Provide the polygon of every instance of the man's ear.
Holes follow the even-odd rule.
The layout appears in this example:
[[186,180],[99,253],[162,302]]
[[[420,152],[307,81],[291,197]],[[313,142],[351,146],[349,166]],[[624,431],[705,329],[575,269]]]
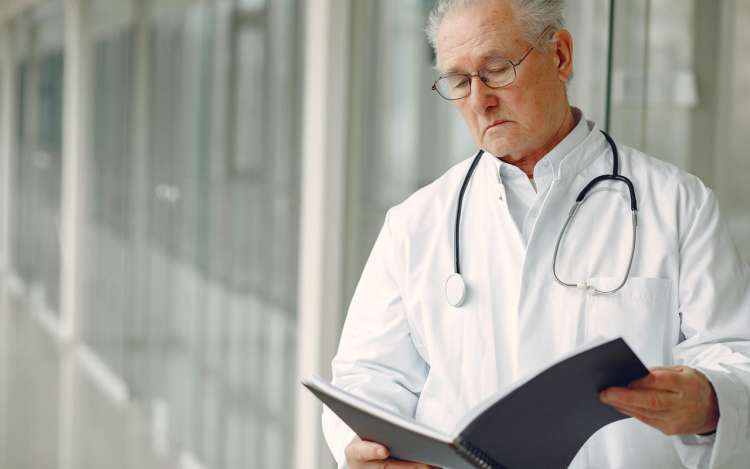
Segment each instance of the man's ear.
[[555,32],[552,39],[554,50],[556,64],[558,72],[558,78],[565,83],[572,76],[573,70],[573,41],[572,36],[568,30],[562,29]]

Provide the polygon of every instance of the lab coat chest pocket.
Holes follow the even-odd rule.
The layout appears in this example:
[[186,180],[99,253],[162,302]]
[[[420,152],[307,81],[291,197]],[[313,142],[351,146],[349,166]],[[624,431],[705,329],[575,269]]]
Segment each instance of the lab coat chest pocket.
[[[600,294],[588,295],[587,299],[585,336],[589,340],[597,336],[612,337],[622,336],[625,340],[648,367],[668,365],[671,359],[668,354],[671,347],[669,337],[679,316],[673,304],[673,283],[671,279],[659,278],[631,277],[626,284],[619,292],[609,295]],[[592,284],[606,288],[619,279],[601,278],[594,278]]]

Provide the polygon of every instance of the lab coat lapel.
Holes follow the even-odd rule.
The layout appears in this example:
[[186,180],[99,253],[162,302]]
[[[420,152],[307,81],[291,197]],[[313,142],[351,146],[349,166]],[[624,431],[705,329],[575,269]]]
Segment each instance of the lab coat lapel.
[[[594,164],[606,149],[601,146],[603,139],[595,128],[584,142],[561,164],[570,165],[560,178],[558,174],[546,195],[530,237],[521,272],[520,296],[518,309],[519,315],[519,335],[525,339],[519,346],[519,367],[526,372],[538,369],[581,344],[585,339],[583,329],[586,300],[586,292],[561,286],[554,280],[552,265],[555,243],[578,193],[591,178],[597,174],[599,164]],[[578,168],[571,172],[571,167]]]
[[480,357],[484,365],[476,370],[481,374],[474,377],[480,384],[479,395],[473,397],[481,399],[514,381],[518,374],[516,354],[518,350],[518,296],[514,293],[519,291],[520,279],[519,273],[523,263],[524,249],[520,236],[503,202],[499,201],[499,185],[491,155],[485,155],[477,172],[476,185],[471,192],[472,201],[467,204],[466,223],[462,231],[464,237],[472,242],[463,244],[466,261],[467,283],[472,286],[471,304],[479,319],[477,333],[483,344]]

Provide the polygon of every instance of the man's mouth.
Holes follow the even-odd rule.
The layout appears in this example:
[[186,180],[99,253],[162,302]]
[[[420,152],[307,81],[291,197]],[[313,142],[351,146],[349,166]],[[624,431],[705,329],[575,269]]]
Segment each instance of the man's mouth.
[[507,120],[497,120],[493,122],[485,128],[485,133],[489,130],[494,127],[500,126],[504,124],[511,122]]

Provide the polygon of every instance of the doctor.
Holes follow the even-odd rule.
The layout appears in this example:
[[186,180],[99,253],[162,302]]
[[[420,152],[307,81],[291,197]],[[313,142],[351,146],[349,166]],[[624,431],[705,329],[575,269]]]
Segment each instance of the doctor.
[[[571,468],[750,468],[750,273],[728,236],[713,192],[694,177],[670,165],[611,141],[566,100],[566,83],[572,73],[573,38],[562,26],[563,0],[439,0],[432,14],[428,34],[436,51],[440,76],[433,89],[459,109],[481,153],[465,160],[388,212],[350,305],[338,351],[332,363],[334,384],[448,433],[476,403],[597,336],[623,336],[651,369],[651,374],[625,388],[610,388],[601,394],[602,401],[630,417],[601,429],[584,445],[571,464]],[[425,467],[389,459],[387,447],[361,440],[327,409],[322,417],[326,439],[340,466],[352,469]],[[571,208],[584,187],[595,177],[612,174],[588,190],[569,225]]]

